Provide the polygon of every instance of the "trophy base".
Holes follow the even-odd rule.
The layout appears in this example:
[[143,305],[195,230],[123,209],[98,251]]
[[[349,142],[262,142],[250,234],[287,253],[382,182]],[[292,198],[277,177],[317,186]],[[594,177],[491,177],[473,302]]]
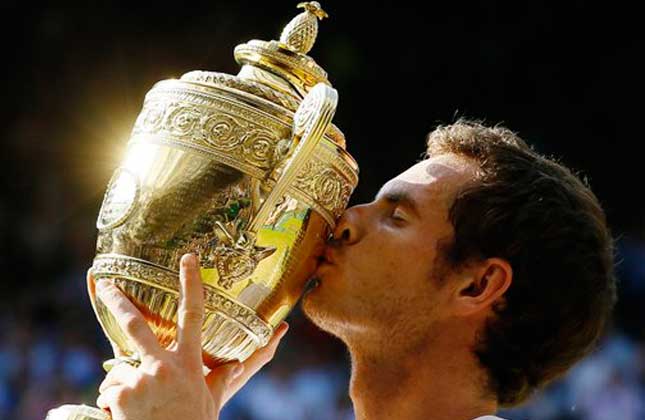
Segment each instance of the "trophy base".
[[73,405],[64,405],[51,410],[50,409],[45,420],[111,420],[111,416],[106,411],[93,407],[85,405]]

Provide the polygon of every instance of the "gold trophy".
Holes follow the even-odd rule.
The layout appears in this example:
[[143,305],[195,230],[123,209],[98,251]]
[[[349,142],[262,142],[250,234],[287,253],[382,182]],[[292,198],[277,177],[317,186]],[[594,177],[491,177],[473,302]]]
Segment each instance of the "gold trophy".
[[[302,294],[330,231],[345,207],[358,179],[358,166],[345,149],[344,135],[331,123],[338,97],[327,79],[326,72],[307,54],[316,40],[318,20],[327,16],[316,1],[298,4],[305,9],[284,28],[279,41],[252,41],[235,47],[235,59],[242,67],[237,76],[214,72],[192,71],[175,80],[160,81],[147,93],[141,113],[135,123],[124,160],[109,183],[97,221],[97,253],[91,269],[95,280],[106,278],[115,283],[143,313],[161,345],[168,345],[175,338],[179,287],[179,258],[188,251],[199,255],[205,292],[205,313],[202,331],[202,347],[205,366],[211,366],[236,359],[243,361],[266,343]],[[107,337],[128,357],[136,358],[135,348],[95,294],[93,281],[87,286],[95,313]],[[49,411],[48,420],[109,420],[107,412],[89,406],[67,405]]]

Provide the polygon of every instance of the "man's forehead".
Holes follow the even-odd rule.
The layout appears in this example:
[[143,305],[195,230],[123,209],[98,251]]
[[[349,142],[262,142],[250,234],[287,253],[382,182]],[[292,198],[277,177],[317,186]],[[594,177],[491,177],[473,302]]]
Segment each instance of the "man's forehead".
[[397,180],[412,184],[425,185],[430,185],[438,183],[464,181],[472,177],[475,173],[475,169],[472,162],[465,158],[452,154],[444,154],[431,157],[414,165],[395,178]]
[[403,196],[418,203],[438,200],[443,201],[451,201],[450,198],[458,189],[463,184],[474,177],[476,170],[474,162],[453,154],[446,154],[429,158],[414,165],[393,179],[389,181],[382,187],[377,196]]

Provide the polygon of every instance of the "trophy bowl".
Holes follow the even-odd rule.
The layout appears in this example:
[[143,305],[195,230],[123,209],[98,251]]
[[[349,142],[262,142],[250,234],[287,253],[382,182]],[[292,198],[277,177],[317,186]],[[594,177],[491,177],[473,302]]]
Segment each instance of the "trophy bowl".
[[[336,92],[311,64],[313,60],[286,43],[254,41],[237,47],[236,58],[245,66],[238,76],[198,71],[188,73],[178,80],[160,81],[147,93],[142,110],[135,123],[124,159],[110,180],[98,218],[97,252],[92,268],[93,278],[113,281],[143,313],[162,346],[174,340],[179,287],[178,268],[181,255],[191,252],[199,256],[205,292],[205,313],[202,335],[203,359],[208,366],[235,359],[243,360],[268,341],[275,327],[285,318],[302,293],[324,241],[346,204],[357,181],[357,165],[345,150],[343,135],[330,123],[336,106]],[[136,351],[94,292],[94,283],[88,285],[93,308],[108,338],[129,356]],[[295,68],[271,72],[280,58],[291,61]],[[301,67],[313,74],[299,77]],[[286,90],[296,79],[298,89]],[[295,74],[283,79],[285,71]]]
[[[288,314],[302,294],[337,218],[341,215],[358,180],[358,166],[346,150],[344,136],[331,122],[337,105],[337,92],[331,87],[324,70],[307,55],[316,39],[318,20],[327,16],[316,2],[299,4],[306,9],[285,27],[279,41],[251,41],[235,48],[235,58],[242,67],[238,75],[193,70],[177,80],[160,81],[147,93],[141,112],[134,125],[125,156],[109,182],[97,220],[97,249],[88,286],[92,306],[107,338],[127,356],[136,357],[135,348],[95,292],[95,281],[105,279],[117,285],[139,309],[163,347],[175,339],[179,291],[179,260],[184,253],[198,254],[205,295],[205,310],[201,340],[204,364],[210,367],[232,360],[244,360],[268,342],[275,328]],[[91,419],[106,418],[102,411],[86,406],[63,406],[49,412],[48,419]]]

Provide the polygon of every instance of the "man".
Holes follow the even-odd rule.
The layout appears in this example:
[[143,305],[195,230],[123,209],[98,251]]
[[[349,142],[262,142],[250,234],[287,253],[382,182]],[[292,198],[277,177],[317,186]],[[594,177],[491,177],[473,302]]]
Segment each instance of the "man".
[[[592,349],[605,325],[615,301],[615,281],[613,273],[613,243],[601,208],[592,192],[566,168],[535,153],[521,139],[507,129],[463,121],[433,131],[428,138],[428,157],[384,185],[373,202],[348,209],[339,221],[316,276],[319,284],[303,298],[303,310],[316,325],[340,338],[348,346],[352,361],[350,392],[357,419],[411,419],[464,420],[492,418],[498,407],[518,404],[530,396],[532,392],[560,375]],[[244,363],[230,363],[203,376],[199,340],[202,311],[201,285],[195,257],[187,256],[181,261],[182,295],[177,344],[169,349],[161,349],[138,312],[111,284],[101,284],[99,294],[143,353],[143,364],[137,368],[122,363],[109,373],[100,389],[99,406],[111,410],[115,419],[216,419],[221,405],[270,359],[286,329],[283,325],[269,345]]]

